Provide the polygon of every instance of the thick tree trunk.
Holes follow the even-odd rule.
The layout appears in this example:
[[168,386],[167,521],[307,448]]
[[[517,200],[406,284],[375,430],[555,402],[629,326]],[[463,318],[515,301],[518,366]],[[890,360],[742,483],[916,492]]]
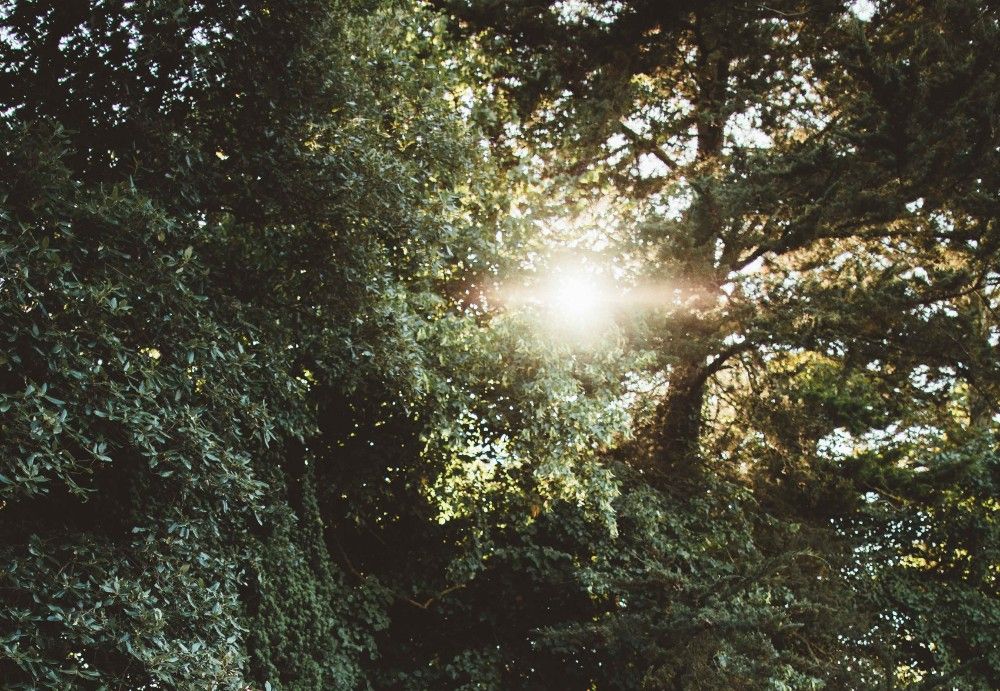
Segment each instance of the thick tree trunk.
[[[984,386],[989,377],[983,374],[990,369],[977,357],[975,361],[975,374],[967,379],[968,393],[968,410],[970,431],[980,433],[991,429],[996,408],[995,399]],[[969,353],[986,354],[987,362],[994,348],[990,343],[991,332],[988,312],[984,298],[980,295],[975,294],[969,297],[972,326],[972,341],[967,349]]]
[[693,364],[680,364],[671,372],[667,396],[660,406],[658,425],[660,437],[656,449],[658,465],[674,468],[691,467],[698,455],[702,426],[702,412],[704,401],[705,377],[703,368]]
[[714,365],[707,364],[716,342],[718,326],[703,315],[711,311],[718,297],[719,278],[715,264],[716,242],[725,226],[715,192],[717,168],[723,151],[731,59],[724,48],[720,28],[708,25],[699,16],[695,33],[697,48],[695,67],[697,94],[696,102],[697,150],[692,182],[694,198],[686,216],[686,238],[679,277],[696,291],[688,306],[690,312],[682,318],[692,320],[676,337],[694,339],[701,346],[686,354],[671,370],[666,399],[660,404],[656,453],[658,465],[678,469],[696,469],[703,423],[703,411],[706,382],[722,360],[716,360]]

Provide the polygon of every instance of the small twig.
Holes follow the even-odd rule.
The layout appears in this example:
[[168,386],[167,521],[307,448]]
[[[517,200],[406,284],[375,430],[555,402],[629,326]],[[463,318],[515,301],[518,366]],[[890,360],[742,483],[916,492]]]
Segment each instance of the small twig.
[[404,596],[400,596],[402,600],[420,609],[427,610],[435,601],[439,600],[446,595],[452,592],[466,587],[467,583],[461,583],[449,587],[435,595],[430,597],[422,603]]
[[653,155],[659,160],[671,171],[676,171],[678,168],[678,164],[665,154],[659,146],[653,141],[647,139],[624,123],[620,123],[620,127],[622,131],[632,143],[640,147],[642,151]]
[[[406,596],[392,589],[392,593],[399,599],[422,610],[427,610],[434,603],[450,593],[466,587],[468,583],[461,583],[450,586],[421,602]],[[338,540],[334,537],[334,542],[340,554],[343,558],[345,564],[350,573],[360,581],[365,581],[365,576],[358,571]]]
[[781,16],[790,18],[803,16],[807,13],[804,11],[789,13],[791,12],[785,12],[768,6],[760,3],[759,8],[767,11],[772,12]]

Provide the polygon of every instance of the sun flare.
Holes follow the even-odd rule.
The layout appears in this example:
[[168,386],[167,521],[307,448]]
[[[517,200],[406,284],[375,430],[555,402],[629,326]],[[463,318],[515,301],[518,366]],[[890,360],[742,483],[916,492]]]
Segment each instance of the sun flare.
[[543,303],[561,319],[582,326],[601,318],[607,307],[607,296],[595,276],[580,272],[554,276],[542,297]]
[[501,301],[509,306],[520,306],[528,308],[541,322],[543,329],[560,338],[567,338],[574,341],[589,340],[603,334],[613,321],[614,305],[618,302],[614,288],[597,268],[587,265],[565,264],[551,267],[547,272],[518,286],[508,285],[500,289]]

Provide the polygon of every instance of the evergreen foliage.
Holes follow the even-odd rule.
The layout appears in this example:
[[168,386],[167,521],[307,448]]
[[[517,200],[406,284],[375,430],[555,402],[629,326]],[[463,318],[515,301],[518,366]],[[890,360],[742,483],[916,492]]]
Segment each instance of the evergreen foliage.
[[[436,0],[428,5],[375,0],[6,1],[0,4],[0,680],[2,688],[456,689],[994,688],[1000,678],[1000,536],[997,345],[1000,88],[997,8],[968,0],[845,2]],[[559,336],[552,311],[504,303],[504,282],[539,269],[560,242],[613,260],[617,277],[644,309],[618,308],[614,325],[583,344]],[[559,226],[573,215],[598,221],[565,233]]]

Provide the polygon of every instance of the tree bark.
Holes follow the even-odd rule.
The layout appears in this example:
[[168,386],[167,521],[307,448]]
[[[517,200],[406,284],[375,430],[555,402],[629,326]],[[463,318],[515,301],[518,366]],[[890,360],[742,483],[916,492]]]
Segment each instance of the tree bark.
[[658,465],[677,467],[689,465],[698,454],[702,427],[702,410],[704,402],[705,381],[701,368],[685,364],[675,367],[670,376],[668,394],[660,406],[658,413],[659,419],[660,439],[656,450]]
[[990,331],[989,315],[984,296],[974,292],[969,298],[972,328],[972,340],[967,350],[976,354],[973,370],[974,374],[967,378],[969,427],[970,431],[980,433],[991,428],[995,411],[995,399],[985,387],[985,382],[991,378],[985,373],[989,371],[988,363],[989,355],[984,359],[981,354],[991,354],[993,349],[990,343]]
[[694,198],[686,218],[686,235],[681,262],[684,281],[697,289],[697,298],[689,303],[690,314],[684,317],[693,320],[692,328],[682,336],[701,340],[703,347],[695,347],[671,368],[667,394],[658,411],[658,441],[656,451],[658,464],[675,468],[696,467],[703,424],[703,411],[706,382],[723,360],[708,361],[713,356],[727,358],[713,349],[719,326],[700,314],[711,310],[717,300],[720,282],[715,264],[715,245],[725,223],[714,190],[716,172],[723,152],[731,58],[721,44],[724,27],[714,27],[699,16],[694,25],[695,57],[697,149],[692,181]]

